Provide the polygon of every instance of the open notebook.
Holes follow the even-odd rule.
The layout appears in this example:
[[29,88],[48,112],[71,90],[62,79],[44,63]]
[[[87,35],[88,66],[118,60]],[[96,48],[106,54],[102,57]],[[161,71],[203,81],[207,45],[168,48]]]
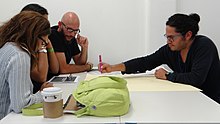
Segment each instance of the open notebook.
[[78,82],[78,80],[79,76],[74,75],[70,74],[68,75],[61,75],[52,77],[48,82],[55,83],[71,83]]

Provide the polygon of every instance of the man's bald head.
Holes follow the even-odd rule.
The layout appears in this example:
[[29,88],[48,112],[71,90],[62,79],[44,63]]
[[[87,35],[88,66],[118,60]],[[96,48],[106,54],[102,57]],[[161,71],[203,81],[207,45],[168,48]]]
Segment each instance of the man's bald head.
[[68,25],[78,25],[79,27],[80,23],[79,18],[76,13],[72,12],[68,12],[64,14],[61,20],[63,22]]
[[59,26],[57,30],[59,32],[63,32],[64,36],[67,41],[69,41],[76,36],[77,36],[76,34],[80,32],[79,26],[80,28],[80,23],[79,18],[76,13],[72,12],[68,12],[64,14],[61,20],[60,22],[59,20],[58,26]]

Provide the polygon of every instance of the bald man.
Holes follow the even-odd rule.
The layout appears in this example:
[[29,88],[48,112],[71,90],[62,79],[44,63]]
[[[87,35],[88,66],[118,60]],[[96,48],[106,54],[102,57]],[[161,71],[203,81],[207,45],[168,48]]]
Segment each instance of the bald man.
[[[80,22],[79,18],[76,13],[72,12],[68,12],[63,15],[62,19],[58,22],[58,26],[53,26],[51,31],[51,35],[49,37],[53,45],[55,53],[57,57],[60,66],[59,73],[60,74],[66,74],[82,72],[91,70],[93,65],[92,64],[87,62],[88,50],[88,40],[87,38],[80,35],[80,31],[79,26],[80,28]],[[74,63],[70,63],[73,58]],[[79,46],[81,47],[81,52],[79,47]]]

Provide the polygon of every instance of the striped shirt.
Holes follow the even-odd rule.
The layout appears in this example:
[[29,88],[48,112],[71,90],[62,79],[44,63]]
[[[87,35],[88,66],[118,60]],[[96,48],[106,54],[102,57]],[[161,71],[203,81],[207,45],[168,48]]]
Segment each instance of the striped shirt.
[[30,55],[19,47],[14,43],[10,42],[8,42],[1,48],[0,49],[0,120],[4,117],[10,112],[20,113],[22,109],[23,108],[31,105],[35,103],[38,103],[43,101],[41,94],[38,92],[35,94],[33,94],[33,86],[30,77],[31,62],[30,61]]

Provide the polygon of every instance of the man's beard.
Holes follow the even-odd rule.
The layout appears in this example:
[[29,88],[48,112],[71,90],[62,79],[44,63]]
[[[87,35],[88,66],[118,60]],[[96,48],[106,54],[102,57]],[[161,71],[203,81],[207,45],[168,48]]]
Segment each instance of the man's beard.
[[70,40],[67,40],[67,37],[69,37],[65,35],[63,29],[61,29],[60,33],[63,38],[64,36],[65,41],[69,42],[73,40],[72,39],[75,37],[69,36],[71,37]]

